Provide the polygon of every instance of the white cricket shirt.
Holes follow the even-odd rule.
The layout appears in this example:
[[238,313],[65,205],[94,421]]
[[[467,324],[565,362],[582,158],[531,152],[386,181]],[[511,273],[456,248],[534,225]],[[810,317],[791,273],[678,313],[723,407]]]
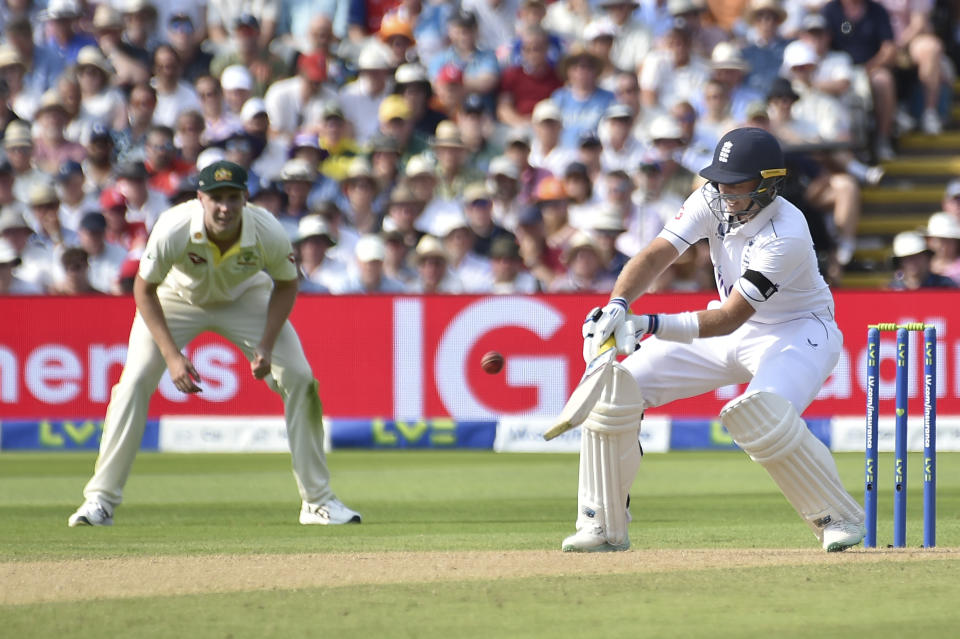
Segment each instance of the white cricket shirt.
[[[782,197],[778,197],[749,222],[722,235],[720,222],[710,209],[703,192],[699,189],[690,195],[675,216],[668,220],[659,236],[668,241],[681,253],[702,238],[708,238],[715,274],[715,279],[721,300],[725,301],[734,286],[756,311],[749,321],[769,324],[779,323],[802,317],[809,317],[811,313],[832,318],[834,305],[831,291],[819,272],[812,241],[806,221],[800,210]],[[770,283],[754,276],[743,277],[748,270],[757,272]]]
[[275,216],[265,209],[248,203],[242,210],[241,234],[238,242],[221,255],[220,250],[208,240],[203,221],[203,209],[199,200],[194,199],[167,210],[159,218],[150,235],[140,263],[139,274],[142,279],[169,289],[191,304],[204,305],[233,301],[252,286],[265,283],[271,279],[281,281],[295,280],[298,276],[291,244],[285,231]]

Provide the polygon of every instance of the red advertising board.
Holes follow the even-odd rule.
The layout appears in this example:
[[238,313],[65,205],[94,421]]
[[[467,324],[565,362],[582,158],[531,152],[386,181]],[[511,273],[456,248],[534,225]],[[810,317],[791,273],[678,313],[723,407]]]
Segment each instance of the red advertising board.
[[[582,372],[580,326],[585,312],[605,298],[568,295],[510,297],[446,296],[300,296],[292,318],[319,381],[326,412],[330,417],[389,418],[453,417],[458,420],[489,419],[504,415],[555,415]],[[107,297],[65,298],[7,298],[0,298],[0,418],[88,418],[101,416],[126,355],[126,339],[134,310],[132,299]],[[865,403],[864,358],[867,323],[919,321],[936,324],[939,334],[938,407],[941,414],[960,414],[960,379],[956,375],[960,350],[952,324],[960,321],[960,292],[836,292],[837,313],[846,348],[837,369],[806,416],[862,415]],[[219,337],[205,333],[187,348],[203,379],[203,394],[184,397],[165,379],[151,405],[150,415],[272,415],[281,411],[280,399],[252,377],[240,352]],[[738,390],[730,388],[651,411],[676,416],[713,416]],[[702,294],[649,295],[633,306],[636,312],[671,312],[703,308],[712,296]],[[893,396],[893,335],[885,333],[881,350],[881,397]],[[500,375],[485,375],[478,362],[487,350],[501,351],[508,362]],[[920,341],[912,342],[915,368],[920,366]],[[912,393],[920,398],[919,375]]]

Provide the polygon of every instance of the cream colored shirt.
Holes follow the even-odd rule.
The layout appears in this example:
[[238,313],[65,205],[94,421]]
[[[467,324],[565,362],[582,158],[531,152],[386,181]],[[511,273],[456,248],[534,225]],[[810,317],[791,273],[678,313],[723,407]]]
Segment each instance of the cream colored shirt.
[[208,238],[203,221],[203,210],[199,200],[194,199],[167,210],[161,215],[152,231],[140,262],[139,274],[142,279],[168,289],[193,305],[206,305],[233,301],[254,285],[269,285],[270,279],[281,281],[295,280],[298,276],[292,246],[284,229],[273,215],[265,209],[248,203],[243,207],[240,239],[223,254]]

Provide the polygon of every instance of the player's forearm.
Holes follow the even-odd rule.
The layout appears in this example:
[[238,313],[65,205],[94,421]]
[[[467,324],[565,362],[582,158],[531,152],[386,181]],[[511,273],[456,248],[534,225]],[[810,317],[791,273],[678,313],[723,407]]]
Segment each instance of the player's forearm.
[[165,360],[178,353],[178,348],[167,325],[163,310],[157,295],[157,285],[145,281],[138,276],[134,280],[133,293],[137,309],[140,314]]
[[667,241],[661,238],[655,238],[646,248],[629,260],[618,277],[612,292],[611,298],[622,297],[630,304],[648,290],[656,280],[679,255],[678,251]]
[[298,280],[289,281],[276,281],[268,303],[266,324],[258,347],[271,352],[281,329],[292,311],[298,291]]

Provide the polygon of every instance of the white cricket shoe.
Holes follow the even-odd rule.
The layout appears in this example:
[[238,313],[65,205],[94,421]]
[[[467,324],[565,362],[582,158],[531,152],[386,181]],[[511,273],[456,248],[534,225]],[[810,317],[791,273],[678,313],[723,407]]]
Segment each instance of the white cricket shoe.
[[303,502],[299,517],[299,523],[306,525],[331,525],[355,523],[360,524],[362,519],[360,514],[344,505],[341,501],[334,497],[321,505],[316,505]]
[[923,132],[928,135],[939,135],[943,130],[943,125],[938,112],[934,109],[929,109],[924,111],[921,119]]
[[625,551],[629,549],[630,545],[629,539],[626,539],[624,544],[620,545],[610,543],[607,539],[602,527],[598,526],[593,526],[580,529],[575,534],[570,536],[563,540],[561,548],[563,552],[610,552]]
[[77,510],[74,514],[69,517],[68,522],[68,527],[87,526],[109,526],[113,525],[113,518],[112,513],[108,508],[96,501],[85,501]]
[[824,550],[828,552],[839,552],[856,545],[860,543],[865,535],[865,528],[862,524],[840,521],[829,524],[823,531],[823,540],[822,545]]

